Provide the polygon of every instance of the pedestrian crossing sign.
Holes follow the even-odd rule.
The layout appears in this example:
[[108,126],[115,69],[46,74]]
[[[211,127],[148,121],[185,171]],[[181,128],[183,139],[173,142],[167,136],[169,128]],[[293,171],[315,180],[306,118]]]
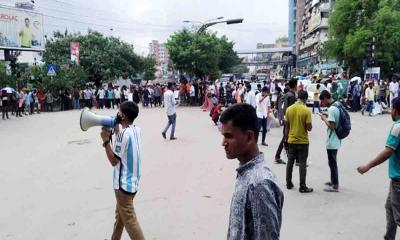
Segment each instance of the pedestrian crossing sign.
[[51,64],[47,65],[47,76],[52,77],[53,77],[57,76],[57,72],[56,71],[57,67],[54,65]]

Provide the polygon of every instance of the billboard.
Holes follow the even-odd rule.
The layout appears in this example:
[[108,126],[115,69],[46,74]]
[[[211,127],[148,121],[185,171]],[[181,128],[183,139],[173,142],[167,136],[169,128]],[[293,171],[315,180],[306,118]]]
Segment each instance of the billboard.
[[80,53],[80,49],[79,44],[78,42],[71,42],[70,47],[71,57],[71,61],[77,63],[75,64],[79,64]]
[[34,12],[8,8],[0,8],[0,49],[10,49],[33,50],[44,50],[43,27],[43,16],[40,14]]

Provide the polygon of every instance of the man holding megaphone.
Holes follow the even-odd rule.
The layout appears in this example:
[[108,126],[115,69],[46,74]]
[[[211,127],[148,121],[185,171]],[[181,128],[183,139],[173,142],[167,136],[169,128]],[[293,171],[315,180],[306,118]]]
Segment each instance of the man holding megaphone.
[[111,129],[103,126],[109,126],[109,124],[103,125],[101,136],[108,160],[114,168],[113,183],[117,204],[116,205],[114,231],[113,229],[112,240],[120,240],[124,227],[128,233],[131,239],[140,240],[144,239],[143,233],[137,219],[134,209],[133,200],[138,190],[141,176],[141,144],[140,129],[136,126],[132,124],[137,117],[139,112],[138,106],[133,101],[128,101],[120,104],[120,110],[115,120],[115,142],[111,144]]

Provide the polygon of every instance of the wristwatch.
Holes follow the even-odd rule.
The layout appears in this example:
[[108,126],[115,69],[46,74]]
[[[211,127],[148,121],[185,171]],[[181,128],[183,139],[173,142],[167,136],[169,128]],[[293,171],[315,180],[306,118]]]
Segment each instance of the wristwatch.
[[108,140],[104,142],[103,145],[104,149],[110,142],[110,140]]

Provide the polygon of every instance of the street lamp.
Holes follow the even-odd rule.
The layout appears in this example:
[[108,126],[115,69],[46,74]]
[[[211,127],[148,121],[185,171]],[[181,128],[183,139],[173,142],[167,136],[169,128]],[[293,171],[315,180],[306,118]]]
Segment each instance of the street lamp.
[[237,24],[242,23],[244,19],[243,18],[237,19],[231,19],[220,21],[216,21],[225,18],[223,17],[219,17],[217,18],[208,20],[204,22],[198,21],[192,21],[186,20],[182,22],[187,23],[194,23],[201,24],[200,28],[198,29],[197,33],[201,33],[205,31],[208,27],[221,23],[225,23],[228,25],[233,24]]
[[237,24],[242,23],[244,19],[242,18],[238,19],[231,19],[222,21],[218,21],[206,23],[201,26],[198,31],[198,33],[201,33],[205,31],[208,27],[221,23],[226,23],[228,25],[233,24]]

